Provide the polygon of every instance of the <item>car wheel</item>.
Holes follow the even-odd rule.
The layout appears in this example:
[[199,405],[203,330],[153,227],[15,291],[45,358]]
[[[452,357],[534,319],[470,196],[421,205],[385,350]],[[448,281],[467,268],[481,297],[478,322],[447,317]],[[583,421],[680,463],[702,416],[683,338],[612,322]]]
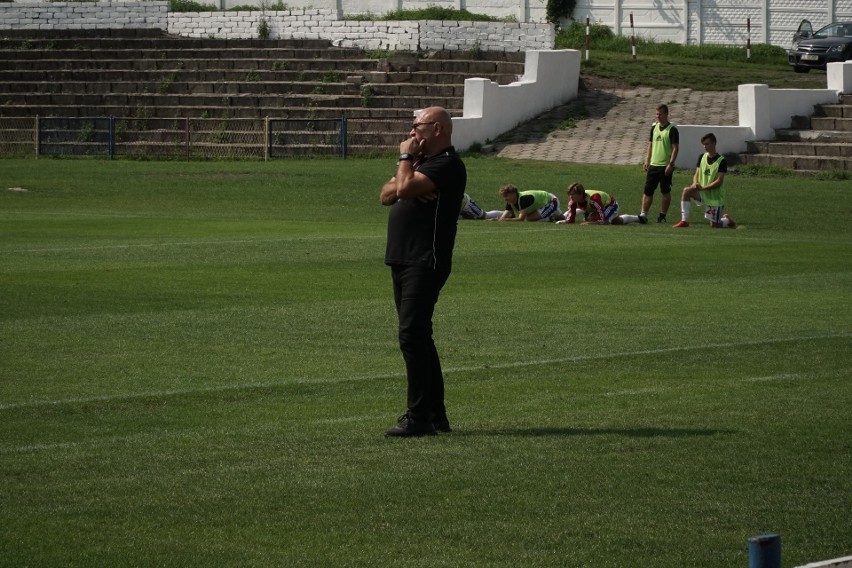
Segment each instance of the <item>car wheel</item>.
[[808,73],[810,70],[810,68],[806,67],[794,66],[793,68],[796,73]]

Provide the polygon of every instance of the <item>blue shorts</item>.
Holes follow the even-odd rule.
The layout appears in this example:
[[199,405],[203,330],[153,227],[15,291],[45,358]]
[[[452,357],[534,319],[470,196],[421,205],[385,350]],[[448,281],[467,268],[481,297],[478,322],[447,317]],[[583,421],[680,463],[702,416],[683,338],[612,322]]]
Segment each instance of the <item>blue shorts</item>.
[[553,215],[561,212],[559,200],[556,198],[554,198],[546,205],[538,210],[542,221],[548,221]]

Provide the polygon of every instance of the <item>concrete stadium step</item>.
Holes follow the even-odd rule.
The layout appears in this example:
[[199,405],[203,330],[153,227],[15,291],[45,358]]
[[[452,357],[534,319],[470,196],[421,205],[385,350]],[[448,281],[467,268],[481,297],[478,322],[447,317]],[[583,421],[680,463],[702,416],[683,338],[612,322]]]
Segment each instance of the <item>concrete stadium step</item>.
[[[52,86],[47,82],[35,83],[24,82],[12,83],[0,83],[0,101],[5,93],[6,102],[16,102],[16,96],[34,104],[38,100],[33,93],[43,93],[48,91],[55,95],[99,95],[105,98],[111,95],[133,95],[147,93],[158,93],[162,95],[276,95],[285,96],[291,94],[359,95],[362,87],[356,84],[335,82],[250,82],[229,81],[209,82],[205,81],[189,82],[176,82],[168,81],[139,83],[133,82],[112,82],[108,84],[109,90],[103,93],[104,85],[86,81],[66,81]],[[442,89],[444,96],[456,95],[452,86]],[[401,88],[417,89],[404,84]]]
[[93,70],[160,71],[202,70],[287,71],[377,71],[377,62],[371,59],[353,58],[346,60],[321,59],[225,58],[210,57],[195,59],[128,58],[113,58],[91,59],[82,58],[68,59],[54,59],[52,56],[47,58],[21,59],[8,59],[0,60],[0,69],[14,71]]
[[[140,107],[150,109],[151,116],[159,116],[158,108],[184,108],[187,115],[197,115],[200,110],[222,107],[236,109],[325,108],[345,109],[372,106],[380,108],[393,107],[398,100],[397,96],[370,95],[369,100],[359,94],[286,93],[278,94],[202,94],[117,93],[101,94],[7,94],[3,101],[4,115],[10,116],[7,111],[12,107],[29,107],[35,111],[28,114],[44,114],[38,110],[53,107],[85,107],[96,109],[107,107],[129,108]],[[424,96],[407,98],[407,103],[414,108],[424,108],[431,105],[437,105],[453,109],[463,107],[463,99],[459,97]]]
[[[123,121],[123,136],[133,133],[141,137],[137,149],[146,144],[175,144],[167,132],[178,122],[206,118],[220,121],[218,136],[235,120],[279,119],[317,121],[346,119],[351,153],[395,152],[400,138],[409,132],[412,109],[435,105],[445,106],[454,117],[462,114],[465,78],[482,77],[505,85],[517,80],[524,71],[523,53],[438,52],[368,56],[363,50],[333,47],[325,40],[223,40],[173,37],[151,30],[64,30],[60,33],[6,30],[0,39],[0,117],[64,117],[86,121],[111,116]],[[286,133],[290,146],[323,147],[323,137],[293,123],[293,132]],[[153,119],[168,122],[157,135],[143,132]],[[127,125],[127,120],[149,123],[137,133]]]
[[852,159],[847,158],[804,156],[765,154],[743,154],[741,157],[741,163],[749,165],[753,165],[772,166],[806,172],[813,172],[837,170],[846,171],[852,171]]
[[845,144],[852,145],[852,132],[846,131],[838,131],[786,129],[776,129],[776,140],[784,142],[802,142],[814,144],[826,143],[827,144]]
[[815,106],[814,113],[810,116],[795,116],[792,118],[791,129],[802,130],[814,130],[831,131],[852,132],[852,95],[842,95],[838,104],[824,104]]
[[776,137],[775,141],[756,141],[747,143],[747,152],[737,156],[741,164],[772,166],[801,171],[816,171],[835,170],[852,171],[852,95],[842,95],[839,104],[816,105],[813,116],[793,116],[790,129],[777,129],[775,133]]
[[[240,80],[262,80],[266,77],[293,78],[301,74],[338,74],[367,76],[374,82],[454,83],[463,84],[466,78],[483,77],[502,85],[517,81],[523,73],[523,65],[507,64],[482,65],[480,61],[465,69],[463,63],[430,62],[427,68],[414,71],[380,71],[376,60],[353,58],[339,61],[315,59],[221,59],[211,58],[190,60],[184,59],[52,59],[0,60],[0,72],[6,81],[25,80],[32,75],[44,77],[49,73],[52,80],[53,73],[70,74],[80,73],[82,77],[115,77],[118,73],[122,80],[139,80],[133,78],[133,74],[153,73],[198,74],[222,72],[241,74]],[[249,79],[249,72],[256,76]]]
[[[189,112],[187,107],[160,107],[155,115],[151,112],[151,108],[142,106],[130,107],[123,105],[98,107],[96,112],[77,106],[47,105],[37,109],[24,105],[6,105],[9,107],[3,116],[21,118],[33,118],[37,116],[44,118],[92,119],[113,116],[118,118],[159,119],[169,120],[189,118],[254,119],[291,119],[322,120],[337,119],[344,115],[350,119],[366,119],[375,120],[400,119],[406,121],[409,128],[412,120],[411,110],[390,107],[338,108],[309,107],[239,108],[224,106],[198,107]],[[451,116],[460,116],[462,111],[451,111]],[[407,134],[408,128],[403,130]]]
[[[170,88],[172,92],[187,92],[178,85],[193,84],[190,92],[219,92],[216,86],[220,84],[240,84],[246,87],[239,92],[257,92],[257,85],[306,84],[345,84],[359,85],[368,84],[383,92],[395,89],[413,94],[417,91],[431,93],[452,91],[457,97],[463,95],[465,77],[455,74],[406,73],[316,71],[222,70],[192,71],[177,69],[153,72],[113,70],[57,70],[48,72],[40,71],[0,70],[0,93],[18,92],[49,87],[55,92],[109,92],[113,89],[133,84],[155,91],[161,90],[165,86]],[[504,79],[510,82],[516,79],[512,76]],[[208,88],[201,88],[204,84],[212,86]],[[76,89],[84,84],[84,90]]]
[[125,60],[143,59],[148,60],[173,60],[192,61],[210,59],[244,59],[251,60],[302,59],[307,60],[324,58],[342,61],[350,59],[366,59],[377,62],[365,56],[361,51],[333,47],[325,49],[284,47],[271,47],[183,48],[171,49],[155,48],[133,49],[122,48],[94,49],[82,47],[75,49],[4,49],[0,46],[0,61],[11,60],[23,61],[43,59],[46,54],[52,59],[71,61],[112,59]]
[[21,98],[34,104],[38,100],[35,95],[48,92],[57,95],[102,95],[157,93],[163,95],[209,95],[213,94],[226,95],[278,95],[282,96],[294,94],[308,95],[312,94],[364,96],[363,89],[369,88],[371,96],[464,98],[464,86],[451,84],[371,83],[313,80],[252,81],[246,82],[225,76],[217,81],[196,80],[186,81],[164,77],[158,81],[137,82],[119,81],[55,80],[56,82],[0,81],[0,99],[8,103],[20,102]]
[[154,49],[218,49],[247,48],[264,49],[268,48],[279,49],[285,48],[311,50],[322,50],[332,47],[327,40],[315,39],[270,39],[264,40],[252,38],[238,39],[192,38],[170,35],[160,30],[136,29],[103,29],[27,30],[6,29],[0,37],[0,49],[13,49],[21,51],[44,50]]

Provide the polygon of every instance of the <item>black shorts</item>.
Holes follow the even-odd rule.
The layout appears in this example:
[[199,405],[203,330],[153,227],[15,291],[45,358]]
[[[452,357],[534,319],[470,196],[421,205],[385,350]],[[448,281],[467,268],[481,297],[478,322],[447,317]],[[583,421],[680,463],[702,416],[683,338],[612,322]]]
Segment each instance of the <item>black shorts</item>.
[[646,176],[646,180],[644,190],[644,194],[648,196],[652,196],[659,185],[661,194],[667,194],[671,192],[672,187],[673,169],[672,174],[668,175],[665,174],[666,166],[649,166]]

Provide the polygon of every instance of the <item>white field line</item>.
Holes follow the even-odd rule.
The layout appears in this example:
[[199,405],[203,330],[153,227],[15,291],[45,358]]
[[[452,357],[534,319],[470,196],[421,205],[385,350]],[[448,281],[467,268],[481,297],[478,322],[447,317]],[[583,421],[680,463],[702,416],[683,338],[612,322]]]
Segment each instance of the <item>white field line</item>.
[[794,380],[799,378],[802,376],[799,374],[794,373],[790,374],[780,374],[767,376],[751,377],[746,377],[741,380],[749,382],[768,382],[784,380]]
[[342,236],[314,236],[282,237],[259,239],[246,239],[199,241],[179,241],[159,242],[119,245],[68,247],[19,249],[0,250],[0,254],[8,254],[35,253],[46,254],[82,251],[120,250],[130,249],[159,248],[189,246],[195,246],[270,243],[294,241],[322,241],[343,240],[350,241],[354,238],[363,239],[384,239],[386,235],[365,235],[360,237]]
[[[171,389],[134,393],[121,393],[108,395],[51,400],[39,400],[5,403],[0,403],[0,411],[29,407],[55,406],[70,404],[80,404],[149,398],[157,398],[196,394],[256,389],[303,384],[331,384],[349,382],[401,378],[402,372],[362,375],[314,378],[296,377],[258,383],[237,384],[181,389]],[[604,355],[575,356],[549,359],[540,359],[494,364],[444,368],[444,373],[480,371],[491,369],[507,369],[564,364],[596,360],[605,360],[623,357],[632,357],[712,349],[729,349],[744,346],[754,346],[784,343],[844,338],[852,335],[847,333],[832,334],[726,343],[720,343],[609,353]],[[778,379],[757,377],[750,380],[778,380]],[[789,378],[794,375],[778,375],[779,378]]]

